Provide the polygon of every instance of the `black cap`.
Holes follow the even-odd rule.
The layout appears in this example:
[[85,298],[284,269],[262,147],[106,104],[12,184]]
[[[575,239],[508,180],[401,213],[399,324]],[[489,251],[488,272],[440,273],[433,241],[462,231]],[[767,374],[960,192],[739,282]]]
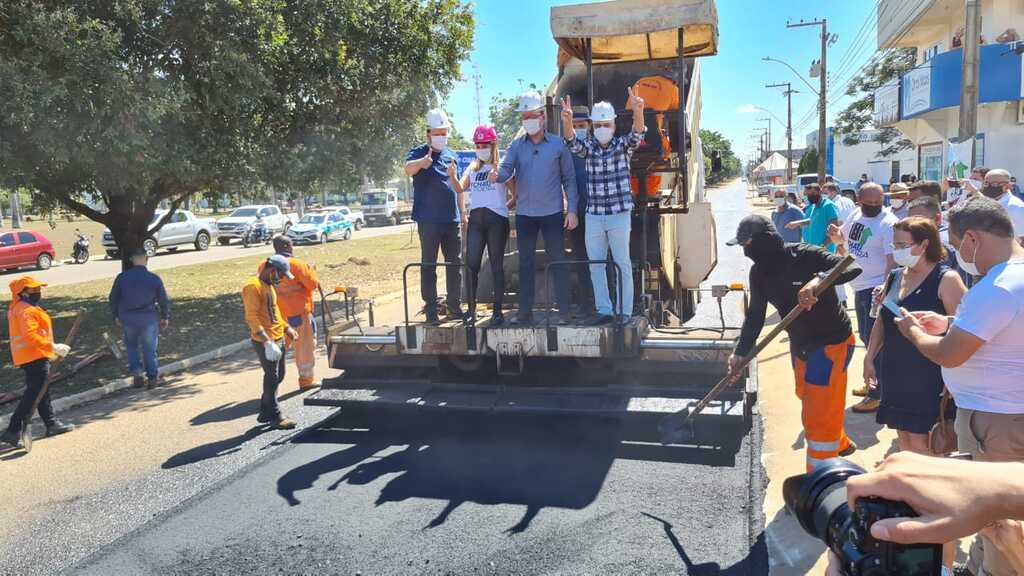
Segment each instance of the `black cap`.
[[742,244],[746,242],[756,235],[762,233],[768,233],[777,234],[776,229],[771,220],[764,216],[759,214],[750,214],[742,219],[737,228],[736,237],[726,242],[727,246],[734,246]]

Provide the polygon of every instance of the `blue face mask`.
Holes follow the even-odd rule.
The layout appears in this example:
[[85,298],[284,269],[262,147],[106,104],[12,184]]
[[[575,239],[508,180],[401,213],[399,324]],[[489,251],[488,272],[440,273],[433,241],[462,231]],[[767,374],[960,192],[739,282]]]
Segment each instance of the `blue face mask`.
[[26,293],[21,296],[22,300],[32,305],[38,305],[41,299],[41,292],[39,293]]

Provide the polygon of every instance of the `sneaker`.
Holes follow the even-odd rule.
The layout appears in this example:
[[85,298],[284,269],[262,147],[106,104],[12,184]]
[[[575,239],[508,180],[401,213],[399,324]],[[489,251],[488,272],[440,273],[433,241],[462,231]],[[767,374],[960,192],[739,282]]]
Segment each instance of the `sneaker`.
[[7,428],[0,436],[0,443],[8,444],[16,448],[22,447],[21,440],[21,436],[15,432]]
[[426,318],[425,322],[430,325],[437,326],[441,323],[437,311],[428,311],[424,313]]
[[870,391],[869,387],[866,384],[860,387],[853,390],[852,394],[857,397],[867,397]]
[[851,440],[849,440],[849,445],[844,449],[837,454],[842,457],[847,457],[851,455],[859,449],[857,445]]
[[144,379],[143,375],[139,374],[140,375],[132,375],[132,388],[142,388],[144,385]]
[[274,429],[283,430],[288,430],[296,428],[296,423],[288,418],[281,417],[270,426]]
[[592,326],[597,326],[607,324],[612,322],[614,318],[610,315],[597,315],[592,317],[587,321],[587,325]]
[[49,437],[60,435],[71,431],[75,429],[75,425],[68,424],[58,420],[46,425],[46,436]]
[[955,576],[975,576],[966,563],[954,562],[952,568],[951,573]]
[[854,413],[869,413],[877,411],[880,404],[880,400],[866,397],[851,408]]

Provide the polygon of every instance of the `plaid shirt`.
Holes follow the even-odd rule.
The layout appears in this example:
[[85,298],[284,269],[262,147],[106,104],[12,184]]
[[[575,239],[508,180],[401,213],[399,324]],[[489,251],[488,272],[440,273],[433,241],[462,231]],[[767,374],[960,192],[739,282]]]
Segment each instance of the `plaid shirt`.
[[631,211],[633,204],[630,181],[629,159],[642,140],[642,135],[631,130],[628,135],[613,138],[606,149],[592,136],[585,139],[575,138],[567,143],[571,152],[578,157],[585,159],[588,176],[588,200],[587,213],[597,215],[608,215]]

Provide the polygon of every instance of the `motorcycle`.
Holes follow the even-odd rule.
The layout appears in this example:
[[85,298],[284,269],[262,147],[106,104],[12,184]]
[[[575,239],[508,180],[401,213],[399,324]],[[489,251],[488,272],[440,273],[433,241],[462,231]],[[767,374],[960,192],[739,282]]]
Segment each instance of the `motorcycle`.
[[258,221],[247,225],[242,235],[243,245],[246,248],[254,244],[270,244],[272,237],[269,229],[263,221]]
[[89,252],[90,238],[76,231],[77,239],[74,243],[72,257],[74,262],[78,264],[83,264],[87,262],[90,256]]

